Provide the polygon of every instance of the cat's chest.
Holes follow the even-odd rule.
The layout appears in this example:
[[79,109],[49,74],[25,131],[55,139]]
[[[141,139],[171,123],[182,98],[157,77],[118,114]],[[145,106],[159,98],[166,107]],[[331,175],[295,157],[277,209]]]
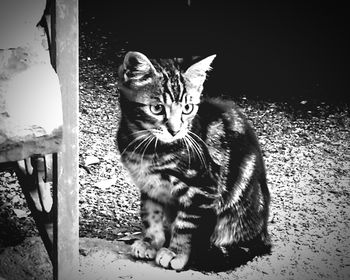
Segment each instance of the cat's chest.
[[167,155],[160,158],[149,158],[141,160],[130,160],[124,159],[123,162],[125,166],[128,170],[135,184],[139,187],[140,191],[148,194],[148,196],[152,197],[162,202],[167,203],[173,200],[173,195],[172,197],[171,190],[173,185],[169,177],[162,176],[160,171],[166,169],[176,169],[177,162],[172,155]]

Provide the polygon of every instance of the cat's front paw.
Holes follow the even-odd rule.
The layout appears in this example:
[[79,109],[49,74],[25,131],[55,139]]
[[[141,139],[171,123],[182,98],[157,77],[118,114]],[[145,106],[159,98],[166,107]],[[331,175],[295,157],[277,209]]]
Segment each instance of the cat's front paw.
[[167,248],[162,248],[157,252],[156,259],[156,263],[161,266],[165,268],[170,268],[176,270],[183,270],[188,262],[189,256],[185,254],[176,254],[172,251]]
[[150,260],[155,258],[157,251],[153,246],[146,242],[142,240],[138,240],[134,242],[131,247],[131,253],[133,257],[140,259],[146,259]]

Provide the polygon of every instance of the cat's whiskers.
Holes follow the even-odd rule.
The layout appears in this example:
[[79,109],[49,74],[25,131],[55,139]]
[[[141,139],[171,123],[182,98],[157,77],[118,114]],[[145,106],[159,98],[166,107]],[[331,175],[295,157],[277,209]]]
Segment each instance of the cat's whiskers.
[[207,163],[206,165],[205,159],[203,155],[203,151],[199,144],[197,143],[195,139],[188,134],[187,134],[185,139],[189,140],[188,141],[189,146],[191,147],[195,154],[197,154],[198,157],[201,163],[207,168]]
[[[189,131],[190,134],[194,136],[195,136],[196,140],[197,138],[208,150],[208,148],[207,144],[203,141],[201,137],[200,137],[195,133],[191,131]],[[200,146],[197,140],[196,143],[198,143],[199,147]],[[202,151],[203,151],[202,147],[200,147]],[[193,137],[192,138],[195,140]]]
[[187,142],[186,138],[182,138],[181,140],[182,140],[185,146],[188,153],[188,165],[190,169],[191,161],[191,154],[190,149]]
[[146,143],[145,141],[144,147],[142,151],[143,151],[141,157],[141,161],[140,163],[142,167],[143,164],[143,159],[146,151],[148,147],[152,142],[154,140],[155,136],[151,135],[150,136],[149,138],[148,136]]
[[[139,136],[138,136],[128,144],[126,148],[124,149],[120,155],[120,156],[124,156],[123,155],[128,149],[128,148],[136,142],[146,137],[147,137],[147,133],[144,132],[146,131],[142,131],[142,134]],[[137,133],[132,133],[135,134]],[[139,132],[141,132],[140,130]]]
[[196,137],[196,139],[198,139],[206,148],[207,146],[207,144],[195,133],[191,131],[189,131],[190,134]]
[[145,135],[149,133],[150,132],[146,129],[142,129],[144,130],[139,130],[131,133],[131,135],[141,134],[145,134]]
[[134,149],[130,156],[132,158],[137,150],[145,143],[150,139],[148,138],[154,137],[150,134],[148,134],[145,139],[142,140]]
[[198,154],[200,158],[200,160],[203,164],[206,169],[207,167],[206,162],[204,157],[202,147],[197,143],[195,139],[191,137],[192,141],[193,141],[194,145],[195,146],[197,151],[198,151]]
[[154,150],[155,153],[157,158],[158,158],[157,149],[158,139],[159,138],[155,137],[155,141]]

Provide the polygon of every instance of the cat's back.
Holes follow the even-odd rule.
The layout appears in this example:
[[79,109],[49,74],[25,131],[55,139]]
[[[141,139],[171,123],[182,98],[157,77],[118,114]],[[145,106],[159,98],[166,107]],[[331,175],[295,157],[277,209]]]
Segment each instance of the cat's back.
[[223,151],[228,148],[243,157],[246,154],[255,154],[260,159],[262,158],[260,147],[254,130],[243,113],[240,107],[236,103],[231,100],[219,98],[211,98],[203,101],[200,106],[198,113],[198,118],[197,123],[200,131],[196,132],[201,134],[209,149],[213,148],[218,151]]
[[221,128],[228,132],[234,133],[238,135],[243,135],[253,133],[252,128],[248,122],[247,119],[240,109],[234,101],[228,99],[218,98],[211,98],[203,101],[200,106],[198,113],[200,120],[204,122],[206,126],[222,126]]

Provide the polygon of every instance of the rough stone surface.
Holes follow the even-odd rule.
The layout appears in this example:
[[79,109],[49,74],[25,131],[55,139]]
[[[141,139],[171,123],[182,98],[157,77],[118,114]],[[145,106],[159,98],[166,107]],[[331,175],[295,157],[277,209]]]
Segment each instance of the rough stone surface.
[[[0,47],[0,162],[14,161],[28,157],[34,154],[46,154],[59,151],[62,134],[62,111],[60,87],[57,75],[51,66],[46,35],[43,28],[36,26],[43,14],[46,1],[39,0],[31,1],[29,6],[27,1],[1,1],[0,36],[1,40]],[[4,13],[5,9],[9,14]]]

